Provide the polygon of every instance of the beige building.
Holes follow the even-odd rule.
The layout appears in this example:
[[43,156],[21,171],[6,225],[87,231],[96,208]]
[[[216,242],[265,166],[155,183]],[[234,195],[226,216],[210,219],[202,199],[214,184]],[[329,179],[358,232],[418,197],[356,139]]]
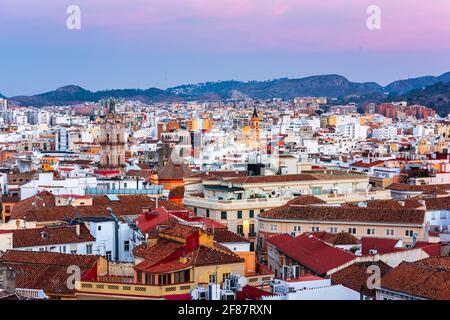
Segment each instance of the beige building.
[[402,240],[405,245],[411,245],[416,241],[428,241],[428,235],[426,227],[426,209],[421,207],[416,208],[378,207],[361,207],[357,205],[331,206],[317,204],[308,206],[299,204],[300,198],[290,202],[286,205],[266,212],[258,216],[259,223],[258,236],[258,252],[261,259],[267,256],[267,249],[265,241],[272,236],[280,234],[289,234],[293,236],[297,236],[305,232],[315,232],[324,231],[332,233],[348,232],[358,238],[365,237],[382,237]]
[[377,191],[370,190],[369,177],[364,174],[330,171],[326,173],[308,173],[291,175],[271,176],[216,177],[212,172],[210,176],[200,179],[185,179],[186,194],[183,201],[186,206],[193,209],[198,215],[214,219],[228,226],[229,230],[254,240],[256,236],[258,220],[257,216],[266,211],[284,205],[289,201],[300,195],[315,195],[322,203],[337,204],[347,202],[364,201],[378,199],[390,199],[390,192],[385,190]]

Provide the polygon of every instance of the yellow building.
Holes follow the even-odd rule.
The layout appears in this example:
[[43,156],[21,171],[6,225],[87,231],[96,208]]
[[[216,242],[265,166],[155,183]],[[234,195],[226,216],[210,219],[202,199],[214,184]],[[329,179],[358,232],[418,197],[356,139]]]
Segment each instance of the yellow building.
[[419,141],[418,146],[418,153],[421,155],[425,155],[429,153],[430,152],[429,143],[427,139],[423,138]]
[[160,226],[157,236],[150,237],[147,242],[134,250],[135,260],[134,266],[128,268],[127,277],[110,274],[99,278],[95,281],[82,281],[78,284],[77,299],[164,299],[169,297],[178,298],[189,295],[194,288],[212,283],[222,284],[231,274],[249,275],[249,283],[257,285],[272,278],[272,272],[258,273],[256,269],[250,274],[246,272],[246,268],[251,268],[244,258],[215,243],[212,235],[202,229],[186,225],[173,223],[167,226]]
[[55,166],[59,161],[56,157],[44,156],[41,160],[42,170],[45,172],[50,172],[55,170]]

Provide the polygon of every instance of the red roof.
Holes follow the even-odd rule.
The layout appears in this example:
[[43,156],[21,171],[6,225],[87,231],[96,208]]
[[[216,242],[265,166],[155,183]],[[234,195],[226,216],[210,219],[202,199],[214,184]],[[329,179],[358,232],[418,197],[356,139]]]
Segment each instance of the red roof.
[[303,234],[295,238],[285,242],[279,241],[280,243],[276,246],[278,250],[292,259],[314,272],[320,275],[325,274],[330,271],[355,259],[356,259],[356,256],[348,251],[331,246],[314,236],[309,234]]
[[378,254],[382,254],[386,253],[395,252],[403,249],[394,247],[399,243],[400,240],[396,239],[381,238],[371,237],[362,237],[361,240],[362,250],[362,254],[365,255],[369,255],[371,250],[376,250]]
[[192,300],[192,298],[191,294],[178,294],[174,295],[168,295],[164,296],[164,299],[167,300],[174,300],[181,301]]
[[420,248],[424,251],[431,257],[437,257],[441,256],[441,244],[439,243],[433,243],[421,242],[417,242],[414,248]]
[[116,175],[120,174],[120,170],[102,170],[98,169],[93,171],[95,172],[93,173],[100,175]]
[[273,236],[266,240],[268,243],[277,247],[282,245],[287,242],[292,240],[294,238],[288,234],[283,234],[279,235]]
[[272,296],[273,294],[252,286],[246,285],[246,286],[242,288],[242,290],[237,292],[236,296],[237,300],[259,300],[264,296]]
[[148,213],[144,213],[135,219],[137,226],[142,232],[147,233],[157,227],[158,225],[165,224],[169,221],[170,217],[169,211],[162,207],[160,207]]

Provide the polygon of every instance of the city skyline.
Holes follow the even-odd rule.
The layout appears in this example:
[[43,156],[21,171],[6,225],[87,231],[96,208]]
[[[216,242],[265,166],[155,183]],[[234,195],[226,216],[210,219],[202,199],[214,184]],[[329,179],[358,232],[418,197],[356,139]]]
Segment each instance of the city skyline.
[[[449,20],[450,4],[443,1],[434,1],[432,7],[424,0],[415,1],[413,6],[405,1],[390,2],[385,0],[376,1],[381,11],[381,30],[369,30],[366,25],[368,6],[374,3],[363,1],[330,1],[324,4],[307,1],[253,1],[220,0],[209,2],[199,0],[179,1],[130,1],[125,9],[118,1],[75,1],[61,1],[57,3],[47,0],[34,5],[22,0],[16,1],[2,0],[0,17],[4,25],[0,30],[0,34],[8,48],[0,53],[3,76],[0,80],[0,92],[6,96],[38,94],[69,84],[76,84],[91,90],[122,88],[172,87],[177,85],[222,80],[265,80],[285,77],[298,78],[320,74],[340,74],[355,82],[375,81],[383,85],[395,80],[426,75],[438,75],[450,70]],[[81,10],[81,30],[66,29],[67,6],[77,4]]]

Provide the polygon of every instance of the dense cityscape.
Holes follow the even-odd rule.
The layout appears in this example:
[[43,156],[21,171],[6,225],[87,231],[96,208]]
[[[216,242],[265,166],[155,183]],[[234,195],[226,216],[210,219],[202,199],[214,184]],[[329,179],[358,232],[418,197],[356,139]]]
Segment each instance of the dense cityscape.
[[154,299],[179,300],[374,300],[449,299],[450,205],[450,118],[438,116],[432,108],[403,102],[336,105],[325,97],[299,97],[292,100],[284,99],[154,103],[113,99],[67,106],[23,107],[5,99],[0,100],[0,180],[2,208],[0,230],[0,299]]
[[[397,306],[404,318],[417,317],[420,310],[432,311],[438,315],[448,314],[450,283],[450,1],[409,0],[341,1],[283,0],[0,0],[0,318],[10,320],[28,311],[43,317],[85,317],[124,319],[135,317],[194,319],[244,318],[249,319],[325,317],[386,318]],[[420,300],[427,300],[434,305],[426,309]]]

